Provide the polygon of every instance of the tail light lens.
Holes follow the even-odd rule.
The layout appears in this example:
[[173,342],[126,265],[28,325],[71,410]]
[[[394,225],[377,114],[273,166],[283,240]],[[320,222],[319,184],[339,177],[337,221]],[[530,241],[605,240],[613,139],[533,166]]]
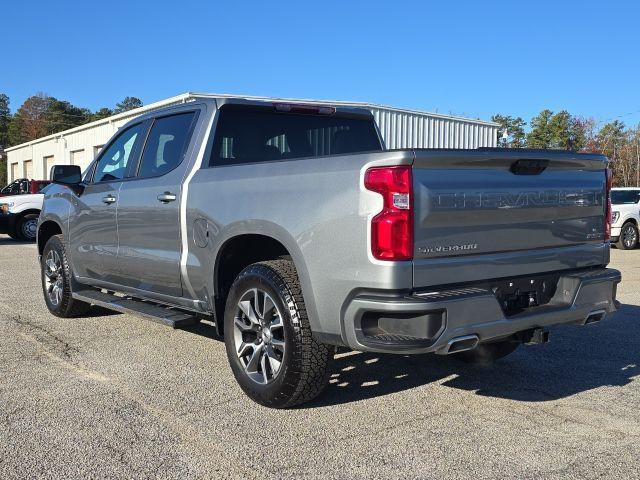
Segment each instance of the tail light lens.
[[411,166],[397,166],[395,167],[377,167],[367,170],[365,174],[365,188],[381,194],[383,198],[383,210],[371,220],[371,247],[374,258],[381,260],[397,261],[404,260],[411,260],[413,256],[413,220],[412,183]]
[[609,241],[611,238],[612,212],[611,193],[613,182],[613,174],[611,169],[607,167],[606,172],[606,208],[605,215],[604,238],[605,241]]

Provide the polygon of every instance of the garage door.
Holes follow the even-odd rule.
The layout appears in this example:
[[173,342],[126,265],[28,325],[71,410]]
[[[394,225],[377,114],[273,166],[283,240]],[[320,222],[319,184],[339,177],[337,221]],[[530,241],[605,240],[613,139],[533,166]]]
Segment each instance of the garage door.
[[25,160],[23,164],[23,174],[25,178],[29,179],[33,179],[33,161],[31,160]]
[[84,157],[84,150],[77,150],[75,151],[71,151],[70,154],[70,160],[72,165],[76,165],[81,167],[83,169],[85,168]]
[[13,181],[19,178],[19,170],[18,168],[19,164],[17,163],[12,163],[11,166],[11,181]]
[[50,180],[50,172],[51,168],[55,163],[55,161],[54,156],[46,156],[48,157],[44,157],[43,162],[44,166],[43,179]]

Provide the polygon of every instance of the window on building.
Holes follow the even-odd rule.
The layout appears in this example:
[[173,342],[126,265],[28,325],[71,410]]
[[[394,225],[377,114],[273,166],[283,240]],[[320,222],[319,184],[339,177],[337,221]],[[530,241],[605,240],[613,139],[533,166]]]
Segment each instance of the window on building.
[[11,181],[14,181],[21,177],[19,177],[19,165],[16,161],[16,163],[12,163],[11,166],[10,173],[11,171]]
[[50,175],[51,169],[53,166],[55,162],[55,160],[54,156],[45,156],[47,157],[43,157],[43,168],[44,170],[43,175],[43,179],[48,180],[50,179]]
[[130,127],[119,135],[110,145],[101,156],[95,171],[94,181],[98,182],[107,181],[114,181],[123,179],[126,175],[133,154],[139,147],[143,127],[141,123]]
[[80,150],[71,151],[70,154],[70,162],[72,165],[76,165],[81,167],[81,168],[85,167],[85,160],[84,149],[80,149]]
[[138,176],[142,178],[153,177],[163,175],[177,167],[182,161],[189,141],[195,112],[189,112],[161,118],[155,120],[148,136],[139,171]]
[[33,161],[31,160],[25,160],[23,163],[23,177],[27,178],[28,179],[33,179]]
[[317,157],[329,155],[381,150],[382,148],[373,119],[360,116],[333,114],[333,115],[286,113],[278,112],[271,108],[228,105],[221,108],[210,162],[210,166],[225,165],[304,157]]

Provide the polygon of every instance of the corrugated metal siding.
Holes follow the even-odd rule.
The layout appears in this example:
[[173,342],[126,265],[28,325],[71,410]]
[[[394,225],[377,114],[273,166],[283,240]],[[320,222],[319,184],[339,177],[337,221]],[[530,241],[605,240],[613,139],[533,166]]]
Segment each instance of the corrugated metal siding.
[[388,149],[409,148],[450,148],[473,149],[483,147],[497,147],[497,126],[484,123],[456,118],[448,118],[425,113],[416,113],[377,107],[369,107],[373,114]]
[[[497,125],[486,122],[435,114],[409,111],[358,103],[339,102],[340,105],[366,108],[372,111],[387,149],[408,148],[464,148],[495,147],[497,143]],[[47,178],[51,163],[46,161],[47,157],[53,156],[56,164],[77,164],[84,169],[89,165],[99,150],[118,129],[131,119],[143,113],[181,103],[200,96],[186,94],[138,109],[132,113],[110,118],[98,123],[59,133],[54,136],[7,150],[8,164],[18,163],[17,169],[12,167],[8,169],[9,182],[24,173],[24,162],[31,160],[33,178],[42,179]],[[325,146],[324,139],[316,138],[314,144],[321,154]],[[280,149],[286,148],[278,143]]]

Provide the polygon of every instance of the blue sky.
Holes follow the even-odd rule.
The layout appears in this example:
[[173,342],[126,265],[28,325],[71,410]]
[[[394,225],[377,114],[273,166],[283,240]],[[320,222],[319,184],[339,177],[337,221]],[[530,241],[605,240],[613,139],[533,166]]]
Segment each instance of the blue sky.
[[137,96],[147,103],[188,91],[365,101],[487,119],[494,113],[520,115],[527,120],[545,107],[604,120],[618,117],[630,126],[640,122],[640,38],[638,34],[640,2],[628,1],[418,1],[414,2],[298,1],[265,2],[221,1],[101,1],[30,2],[25,0],[4,2],[1,11],[4,44],[0,91],[10,95],[12,109],[16,109],[26,97],[39,91],[93,109],[113,105],[127,95]]

